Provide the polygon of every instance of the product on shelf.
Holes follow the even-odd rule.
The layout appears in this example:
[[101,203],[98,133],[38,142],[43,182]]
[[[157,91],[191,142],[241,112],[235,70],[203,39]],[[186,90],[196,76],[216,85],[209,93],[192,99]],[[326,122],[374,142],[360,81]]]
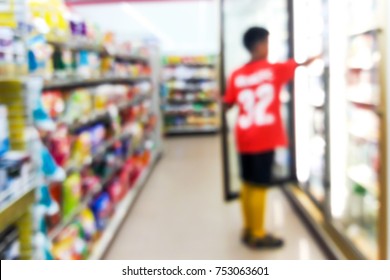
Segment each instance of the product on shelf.
[[56,131],[50,134],[50,138],[48,146],[51,153],[55,161],[58,165],[62,167],[66,167],[68,163],[70,158],[71,146],[71,142],[69,134],[69,130],[67,126],[65,125],[59,125],[56,130]]
[[5,230],[1,233],[0,234],[0,260],[16,260],[20,259],[19,242],[18,237],[19,239],[19,234],[17,228],[13,226],[11,226]]
[[81,260],[87,258],[88,254],[88,243],[84,238],[84,234],[82,226],[79,222],[75,222],[70,225],[62,232],[53,245],[53,255],[55,259],[62,260]]
[[126,195],[127,191],[126,185],[122,184],[119,180],[114,180],[108,185],[107,190],[107,191],[110,197],[110,200],[115,204],[119,203],[124,197]]
[[14,78],[19,75],[23,75],[27,73],[27,60],[26,47],[20,37],[16,36],[15,31],[12,29],[0,24],[0,38],[1,42],[0,49],[0,77],[9,77]]
[[101,231],[105,229],[109,221],[109,219],[113,212],[113,205],[109,195],[107,192],[104,192],[94,199],[91,205],[91,208],[94,214],[97,230]]
[[71,164],[74,165],[78,166],[82,166],[90,159],[91,155],[92,145],[91,134],[86,131],[79,133],[73,145],[71,155]]
[[91,209],[87,208],[83,209],[85,210],[82,210],[79,216],[80,223],[83,231],[84,232],[84,236],[87,241],[92,241],[97,232],[97,229],[94,215]]
[[8,111],[6,106],[0,105],[0,157],[6,153],[10,148],[9,134],[8,123]]
[[73,213],[80,204],[82,197],[82,185],[81,178],[80,174],[74,173],[73,173],[66,178],[63,184],[63,203],[62,208],[63,217],[66,218],[73,214]]
[[30,173],[30,159],[27,154],[19,152],[13,151],[9,151],[3,155],[0,159],[0,209],[7,205],[14,200],[22,196],[25,192],[30,190],[29,177]]

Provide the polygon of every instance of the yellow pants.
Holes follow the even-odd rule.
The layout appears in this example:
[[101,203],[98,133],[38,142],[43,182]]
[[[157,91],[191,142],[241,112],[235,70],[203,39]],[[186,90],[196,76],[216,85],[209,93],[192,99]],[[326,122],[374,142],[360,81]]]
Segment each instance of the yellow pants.
[[265,226],[266,208],[266,200],[267,188],[261,187],[246,183],[243,183],[241,193],[241,201],[244,223],[244,228],[255,238],[263,238],[266,234]]

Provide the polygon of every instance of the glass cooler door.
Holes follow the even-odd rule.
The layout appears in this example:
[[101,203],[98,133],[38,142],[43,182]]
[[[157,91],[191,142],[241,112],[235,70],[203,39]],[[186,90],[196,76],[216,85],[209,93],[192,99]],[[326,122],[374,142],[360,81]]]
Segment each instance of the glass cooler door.
[[327,103],[327,76],[328,68],[326,60],[327,52],[327,33],[328,29],[327,16],[328,11],[327,0],[293,0],[294,36],[294,54],[295,60],[299,63],[306,61],[310,57],[320,55],[324,58],[316,61],[308,67],[300,67],[296,70],[294,91],[295,97],[295,134],[296,156],[296,168],[298,183],[320,208],[324,207],[328,188],[327,177],[327,123],[326,119]]
[[[244,0],[240,1],[232,0],[220,0],[222,21],[221,22],[221,69],[220,74],[221,86],[220,88],[223,96],[227,79],[233,71],[250,60],[249,56],[242,44],[242,37],[247,29],[253,26],[262,26],[270,30],[270,49],[269,60],[272,62],[278,62],[286,60],[288,53],[288,15],[287,0],[266,0],[262,1],[254,0]],[[222,133],[224,176],[224,192],[226,201],[239,197],[240,183],[239,166],[235,144],[234,127],[237,116],[237,108],[233,108],[227,113],[222,115]],[[279,182],[289,180],[291,176],[291,163],[292,159],[290,149],[280,149],[276,151],[275,169],[275,181]],[[285,120],[286,130],[292,131],[288,123],[291,119],[291,100],[290,95],[286,89],[281,95],[282,106],[281,111]]]

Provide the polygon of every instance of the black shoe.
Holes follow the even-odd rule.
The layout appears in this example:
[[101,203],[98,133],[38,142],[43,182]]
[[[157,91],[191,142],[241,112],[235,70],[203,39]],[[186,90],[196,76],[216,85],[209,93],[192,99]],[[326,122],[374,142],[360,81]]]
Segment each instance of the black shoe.
[[251,248],[255,249],[270,248],[279,248],[283,246],[284,245],[284,241],[282,239],[275,237],[271,235],[266,235],[265,237],[261,238],[250,238],[246,241],[244,241],[245,244]]
[[249,243],[251,239],[251,235],[249,230],[243,230],[242,236],[241,237],[241,241],[245,244]]

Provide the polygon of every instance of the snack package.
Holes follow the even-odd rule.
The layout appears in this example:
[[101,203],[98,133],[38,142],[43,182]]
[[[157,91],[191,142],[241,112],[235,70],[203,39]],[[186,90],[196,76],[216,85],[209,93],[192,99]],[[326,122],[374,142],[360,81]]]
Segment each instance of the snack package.
[[53,245],[53,250],[52,248],[54,258],[58,260],[79,260],[86,259],[88,255],[88,244],[84,238],[84,234],[82,230],[82,226],[79,222],[75,222],[68,226],[60,235],[56,241]]
[[124,197],[126,195],[127,191],[126,185],[120,184],[122,183],[118,180],[114,180],[108,187],[107,190],[110,197],[110,200],[115,204],[116,204],[121,201]]
[[74,173],[67,177],[63,184],[63,218],[67,219],[66,218],[73,214],[73,213],[80,203],[82,198],[82,186],[80,174]]
[[62,167],[66,167],[69,161],[71,150],[71,142],[68,129],[66,125],[60,125],[55,132],[52,133],[50,140],[49,150],[57,164]]
[[92,240],[97,231],[94,214],[93,213],[91,209],[87,208],[86,208],[80,213],[79,218],[80,222],[84,235],[85,240],[89,241]]
[[86,194],[96,193],[99,188],[101,187],[100,185],[100,181],[101,181],[99,177],[95,175],[91,174],[85,176],[84,175],[82,179],[83,189],[83,196],[88,195]]
[[66,100],[66,110],[64,116],[64,122],[71,124],[81,119],[86,116],[91,116],[93,109],[92,96],[88,89],[77,89],[71,93],[70,97]]
[[100,231],[104,230],[108,223],[108,222],[113,210],[113,206],[108,193],[104,192],[98,196],[92,203],[91,206],[91,210],[93,211],[95,219],[97,230]]
[[92,149],[91,137],[90,133],[84,131],[78,135],[75,141],[72,149],[71,160],[72,163],[78,166],[82,165],[90,158]]
[[42,101],[45,109],[48,113],[50,117],[54,119],[58,119],[64,112],[65,108],[65,105],[62,94],[60,91],[47,91],[42,94]]

